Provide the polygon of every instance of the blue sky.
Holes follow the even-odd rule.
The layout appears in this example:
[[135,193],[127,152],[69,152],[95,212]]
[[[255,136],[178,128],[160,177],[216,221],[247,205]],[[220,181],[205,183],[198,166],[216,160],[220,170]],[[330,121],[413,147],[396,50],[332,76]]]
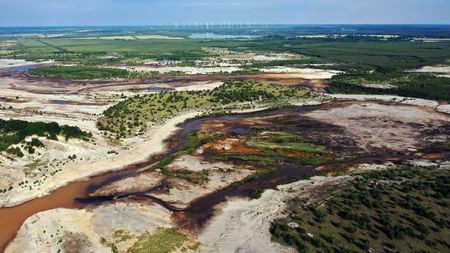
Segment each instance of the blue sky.
[[230,22],[235,23],[264,23],[289,24],[374,24],[422,24],[450,24],[450,0],[0,0],[0,26],[82,25],[159,25],[164,24],[205,22],[216,23]]

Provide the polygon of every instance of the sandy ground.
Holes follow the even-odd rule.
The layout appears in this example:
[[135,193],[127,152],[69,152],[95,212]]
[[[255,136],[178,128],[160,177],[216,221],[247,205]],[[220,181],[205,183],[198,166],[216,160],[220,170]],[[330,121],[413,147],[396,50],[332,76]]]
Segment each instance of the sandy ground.
[[[121,252],[125,252],[136,240],[134,238],[146,232],[152,232],[159,228],[169,228],[173,226],[171,219],[171,212],[158,205],[151,205],[140,203],[129,203],[117,202],[115,203],[102,205],[93,209],[76,210],[72,209],[55,209],[36,214],[26,220],[19,231],[16,237],[7,247],[5,253],[40,252],[86,252],[110,252],[110,248],[101,243],[102,238],[109,242],[114,242]],[[338,177],[314,177],[309,180],[303,180],[289,185],[279,186],[277,190],[268,190],[264,192],[261,198],[256,200],[232,199],[226,202],[221,208],[220,213],[211,220],[197,238],[192,238],[202,244],[195,252],[296,252],[291,249],[272,242],[269,230],[270,222],[281,215],[281,211],[286,207],[284,201],[295,195],[307,197],[319,188],[336,186],[349,179],[348,175]],[[114,236],[114,232],[119,230],[127,232],[132,238],[123,241]],[[73,251],[75,244],[78,251]]]
[[[12,78],[0,78],[0,117],[4,119],[12,118],[30,121],[40,121],[49,122],[53,121],[61,124],[74,125],[78,126],[86,131],[94,132],[98,131],[95,125],[99,115],[111,105],[115,100],[100,102],[84,94],[71,93],[60,94],[56,94],[33,92],[25,90],[17,89],[18,85],[25,85],[29,82]],[[47,87],[47,90],[52,90],[48,83],[42,82],[38,82],[37,86]]]
[[448,114],[450,114],[450,105],[448,104],[444,105],[440,105],[436,107],[436,109],[438,112],[442,112]]
[[280,216],[281,211],[283,211],[286,206],[284,201],[293,196],[307,196],[316,190],[317,188],[326,186],[331,187],[341,184],[343,180],[347,180],[349,177],[314,177],[310,180],[304,180],[288,185],[279,186],[277,190],[266,190],[260,199],[251,200],[235,199],[229,200],[223,207],[220,213],[212,219],[198,237],[198,241],[202,244],[198,252],[263,252],[267,253],[274,252],[296,252],[293,249],[284,247],[271,241],[271,235],[269,231],[271,221]]
[[287,53],[280,53],[268,52],[263,54],[259,53],[240,51],[233,51],[226,48],[204,47],[203,50],[213,55],[220,55],[218,56],[209,57],[194,61],[198,66],[223,67],[240,66],[253,63],[254,62],[267,62],[274,61],[293,60],[297,60],[303,58],[304,56],[295,54]]
[[408,71],[410,72],[414,72],[429,73],[434,73],[438,75],[438,76],[449,77],[450,79],[450,66],[448,65],[438,65],[436,66],[425,66],[421,68],[413,70]]
[[[110,253],[111,249],[106,245],[101,243],[101,238],[105,239],[109,242],[115,242],[118,238],[114,238],[114,232],[121,230],[125,231],[132,236],[138,236],[146,232],[152,232],[161,227],[167,228],[171,227],[170,217],[171,213],[159,205],[151,205],[132,203],[119,203],[107,205],[103,205],[92,210],[58,209],[51,210],[37,214],[27,219],[19,231],[16,237],[9,245],[4,252],[8,253],[61,252],[77,252]],[[124,242],[117,242],[116,244],[123,253],[135,242],[135,238]]]
[[304,115],[320,121],[344,127],[361,148],[369,151],[375,149],[387,149],[399,151],[413,150],[424,145],[432,143],[445,141],[446,137],[445,132],[438,133],[431,139],[422,133],[428,131],[444,127],[450,123],[450,117],[421,107],[416,107],[404,105],[393,106],[368,102],[366,103],[352,104],[342,107],[325,110],[315,110]]
[[36,62],[28,61],[20,59],[0,59],[0,69],[15,67],[26,66],[40,64],[48,64],[53,62],[54,61]]
[[90,194],[90,196],[119,196],[124,193],[138,193],[147,191],[161,184],[162,180],[164,179],[162,175],[158,173],[154,172],[147,173],[141,173],[136,176],[132,177],[128,177],[123,180],[114,182],[103,187]]
[[189,156],[182,156],[167,167],[171,171],[208,171],[208,178],[206,183],[200,184],[194,184],[182,179],[168,179],[171,188],[168,193],[155,193],[149,194],[169,203],[178,208],[185,208],[194,200],[213,192],[231,185],[232,183],[241,181],[254,172],[254,171],[246,169],[237,169],[232,164],[220,163],[211,163],[199,160],[199,157]]
[[[94,157],[90,156],[82,160],[78,160],[59,167],[62,171],[47,179],[40,187],[31,191],[27,188],[14,187],[12,191],[1,195],[0,206],[12,206],[17,205],[26,201],[46,195],[52,191],[71,182],[79,180],[98,174],[121,169],[131,164],[143,161],[152,155],[156,154],[164,150],[165,146],[164,141],[178,129],[176,126],[187,119],[197,116],[200,113],[194,112],[187,112],[187,113],[174,117],[163,124],[152,128],[143,136],[139,138],[129,140],[123,145],[128,146],[126,150],[120,151],[118,155],[112,157],[107,155],[103,152]],[[5,175],[6,173],[0,173]]]
[[201,82],[190,85],[178,87],[175,88],[176,91],[196,91],[207,90],[211,90],[220,86],[224,83],[222,82]]
[[224,188],[232,184],[232,183],[241,181],[251,174],[252,174],[252,171],[243,169],[241,170],[236,170],[229,172],[210,172],[207,183],[200,185],[191,183],[185,180],[175,179],[168,179],[169,182],[172,187],[169,193],[149,194],[163,200],[168,203],[178,208],[184,208],[188,207],[190,203],[196,199]]
[[[413,98],[390,95],[368,95],[346,94],[326,94],[330,97],[339,100],[349,100],[366,101],[375,100],[380,101],[400,103],[402,104],[420,106],[424,107],[437,108],[441,105],[436,101],[417,98]],[[445,105],[442,110],[444,113],[446,106]]]
[[290,78],[316,79],[329,79],[338,74],[342,72],[341,71],[331,70],[313,69],[309,68],[302,68],[282,67],[270,67],[272,68],[268,68],[262,69],[262,72],[269,73],[282,73],[289,74]]

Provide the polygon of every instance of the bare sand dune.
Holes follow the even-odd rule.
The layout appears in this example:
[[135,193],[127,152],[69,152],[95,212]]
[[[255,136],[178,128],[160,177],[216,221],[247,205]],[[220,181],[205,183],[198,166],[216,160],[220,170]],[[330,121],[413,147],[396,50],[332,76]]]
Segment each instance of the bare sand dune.
[[[350,104],[344,107],[334,108],[327,110],[317,110],[304,114],[307,116],[320,121],[344,127],[348,132],[350,137],[356,140],[360,148],[370,151],[374,149],[387,149],[399,151],[404,151],[409,149],[413,150],[425,144],[424,133],[444,126],[450,124],[450,117],[436,112],[417,107],[403,105],[393,106],[367,102],[368,103]],[[426,142],[444,142],[447,136],[444,133],[434,136]]]
[[421,68],[413,70],[410,70],[410,72],[433,73],[439,75],[437,76],[450,77],[450,65],[437,65],[435,66],[425,66]]
[[296,252],[293,249],[284,247],[276,243],[272,242],[269,230],[271,221],[278,217],[280,213],[286,207],[284,201],[293,196],[305,196],[312,195],[316,189],[326,187],[332,187],[350,178],[347,177],[314,177],[310,180],[304,180],[288,185],[279,186],[277,190],[266,190],[260,199],[250,200],[236,199],[230,200],[223,206],[221,211],[211,220],[207,226],[198,237],[198,241],[202,244],[198,252],[264,252],[268,253],[273,252]]
[[[127,231],[123,236],[138,236],[147,232],[151,233],[159,228],[167,228],[171,227],[170,217],[171,213],[159,205],[134,204],[120,203],[121,202],[110,205],[103,205],[92,210],[56,209],[36,214],[25,221],[14,240],[9,245],[4,253],[45,252],[56,252],[61,249],[65,252],[90,252],[107,253],[111,252],[110,246],[102,240],[111,242],[120,239],[116,237],[115,231]],[[123,252],[127,250],[136,240],[128,242],[117,243],[117,247]]]
[[281,67],[270,67],[272,68],[268,68],[262,69],[263,72],[268,73],[274,73],[278,74],[283,73],[291,78],[316,79],[329,79],[338,74],[342,71],[330,70],[315,69],[309,68],[303,68]]

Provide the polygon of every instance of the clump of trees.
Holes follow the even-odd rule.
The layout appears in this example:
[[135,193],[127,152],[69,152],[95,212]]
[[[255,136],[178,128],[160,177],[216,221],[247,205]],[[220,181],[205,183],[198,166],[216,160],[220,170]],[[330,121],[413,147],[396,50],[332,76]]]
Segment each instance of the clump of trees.
[[[89,140],[92,136],[92,134],[84,131],[77,127],[64,125],[61,126],[55,122],[48,123],[42,122],[30,122],[19,120],[6,120],[0,119],[0,151],[6,151],[19,157],[23,156],[23,155],[19,148],[9,148],[13,145],[18,144],[24,141],[26,137],[37,135],[35,136],[45,137],[49,139],[56,140],[58,135],[62,136],[67,140],[72,139],[70,138],[85,140]],[[44,147],[44,144],[37,138],[32,138],[30,142],[28,143],[26,148],[30,153],[34,153],[34,148]]]
[[303,200],[294,196],[288,203],[287,216],[274,221],[270,230],[274,239],[280,243],[294,247],[303,253],[308,249],[324,252],[367,252],[371,247],[375,251],[387,251],[410,252],[414,251],[429,252],[446,252],[450,250],[450,245],[445,241],[450,230],[448,215],[450,211],[450,172],[446,170],[438,170],[432,171],[424,168],[408,166],[401,166],[397,168],[387,170],[370,172],[356,177],[350,186],[345,186],[344,190],[326,200],[324,205],[316,205],[310,200]]
[[[444,77],[439,77],[432,74],[420,73],[388,72],[375,72],[371,73],[363,72],[350,72],[352,73],[342,74],[333,77],[330,86],[328,90],[333,93],[367,94],[385,94],[398,95],[408,97],[413,97],[429,99],[444,100],[450,101],[450,78]],[[393,87],[386,88],[365,86],[365,84],[382,84],[385,83]]]
[[32,75],[46,77],[59,78],[63,78],[79,80],[106,79],[121,78],[127,78],[130,73],[126,70],[110,68],[102,68],[90,66],[48,66],[50,67],[45,67],[33,69],[28,72]]
[[167,73],[163,73],[156,71],[130,71],[122,69],[112,68],[106,68],[91,66],[50,66],[33,69],[28,71],[29,74],[38,76],[56,78],[61,78],[77,80],[88,80],[107,79],[128,78],[133,79],[154,77],[167,76],[175,76],[184,75],[185,73],[181,71],[172,71]]
[[305,89],[251,81],[227,81],[222,86],[218,87],[211,91],[187,91],[175,92],[169,91],[146,95],[137,95],[120,102],[104,111],[103,116],[97,123],[97,127],[101,130],[109,131],[115,133],[120,137],[125,137],[137,132],[142,133],[148,122],[157,122],[162,119],[172,117],[182,111],[192,109],[222,109],[225,107],[235,106],[247,102],[278,103],[288,103],[290,99],[307,97],[311,94]]

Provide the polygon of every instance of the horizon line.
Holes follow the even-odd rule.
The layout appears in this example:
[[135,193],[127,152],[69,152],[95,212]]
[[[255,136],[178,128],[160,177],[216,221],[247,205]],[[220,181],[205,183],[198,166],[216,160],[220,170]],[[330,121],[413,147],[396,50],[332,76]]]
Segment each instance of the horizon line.
[[91,25],[93,24],[85,25],[0,25],[0,28],[8,28],[12,27],[21,28],[27,28],[50,27],[95,27],[179,27],[177,28],[189,26],[193,27],[207,25],[211,26],[244,25],[278,26],[322,26],[326,25],[341,26],[350,26],[354,25],[367,26],[371,25],[380,26],[391,26],[395,25],[406,26],[450,26],[450,23],[319,23],[315,24],[299,23],[248,23],[239,22],[235,23],[227,22],[218,23],[210,22],[195,22],[191,23],[187,23],[159,24],[107,24]]

